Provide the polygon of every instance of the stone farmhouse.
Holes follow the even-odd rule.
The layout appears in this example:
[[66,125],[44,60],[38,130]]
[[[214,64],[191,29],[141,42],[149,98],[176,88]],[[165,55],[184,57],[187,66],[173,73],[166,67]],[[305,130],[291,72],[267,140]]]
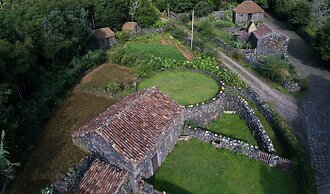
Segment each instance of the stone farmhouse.
[[95,30],[94,34],[98,44],[98,47],[101,49],[108,49],[114,46],[117,42],[116,37],[115,39],[115,34],[109,27],[105,27],[103,28],[99,28]]
[[257,27],[254,23],[255,22],[250,22],[250,23],[247,29],[243,29],[245,28],[239,30],[234,33],[235,39],[236,41],[246,43],[250,43],[253,49],[255,49],[255,54],[259,56],[263,56],[276,55],[281,56],[287,52],[289,41],[289,37],[282,33],[278,30],[266,24],[262,24]]
[[253,1],[252,0],[248,0],[243,2],[233,9],[233,22],[237,24],[242,24],[246,22],[255,21],[260,21],[263,19],[264,11],[262,8]]
[[72,134],[74,143],[83,149],[95,154],[101,160],[95,160],[91,166],[84,174],[83,178],[78,186],[77,193],[83,193],[88,190],[94,189],[95,193],[120,193],[131,192],[128,190],[138,188],[138,183],[143,179],[151,177],[164,160],[166,155],[172,150],[180,134],[184,121],[184,108],[152,86],[151,88],[144,90],[130,95],[110,107],[105,111]]
[[122,27],[122,31],[130,31],[132,33],[138,33],[142,32],[142,28],[136,23],[138,22],[127,22],[125,23],[124,23]]
[[258,56],[262,56],[277,55],[281,56],[287,52],[289,41],[289,37],[277,30],[265,24],[261,24],[255,31],[253,31],[250,37],[250,41],[252,45],[252,47],[256,49],[256,53]]

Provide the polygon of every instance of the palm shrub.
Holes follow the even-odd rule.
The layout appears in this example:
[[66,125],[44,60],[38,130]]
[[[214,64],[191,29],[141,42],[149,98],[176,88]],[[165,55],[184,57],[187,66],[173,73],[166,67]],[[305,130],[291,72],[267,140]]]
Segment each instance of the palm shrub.
[[0,147],[0,173],[1,179],[2,179],[6,180],[3,182],[2,188],[2,192],[0,193],[4,193],[8,179],[13,179],[14,177],[15,170],[15,166],[19,166],[19,163],[13,163],[9,161],[9,152],[6,150],[4,141],[5,133],[3,130],[1,134]]

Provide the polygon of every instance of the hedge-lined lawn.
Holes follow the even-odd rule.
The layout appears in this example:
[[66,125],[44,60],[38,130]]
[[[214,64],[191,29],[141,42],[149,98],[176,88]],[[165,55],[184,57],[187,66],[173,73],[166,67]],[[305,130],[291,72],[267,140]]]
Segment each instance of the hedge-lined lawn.
[[183,61],[187,59],[182,55],[182,54],[176,47],[171,45],[152,44],[138,43],[132,42],[127,44],[127,47],[130,52],[134,52],[139,53],[148,54],[152,55],[156,57],[171,59],[179,60]]
[[186,105],[203,102],[208,100],[215,96],[220,88],[214,79],[206,75],[199,73],[186,70],[175,70],[171,71],[162,72],[158,74],[154,77],[144,80],[139,84],[138,89],[141,90],[151,86],[155,86],[163,92],[172,98],[177,102],[182,105]]
[[246,124],[237,114],[222,114],[221,117],[213,121],[212,122],[208,127],[209,130],[215,133],[228,136],[233,138],[242,140],[248,142],[249,144],[256,145],[256,141],[247,125]]
[[222,150],[214,148],[210,144],[201,142],[193,138],[190,142],[178,143],[173,151],[166,157],[165,161],[160,168],[156,171],[156,175],[148,181],[155,186],[155,188],[161,191],[166,191],[172,194],[186,194],[190,193],[199,194],[230,194],[257,194],[261,193],[274,194],[292,194],[297,193],[297,189],[295,180],[292,175],[288,173],[275,168],[272,168],[262,163],[241,155],[237,155],[226,150]]

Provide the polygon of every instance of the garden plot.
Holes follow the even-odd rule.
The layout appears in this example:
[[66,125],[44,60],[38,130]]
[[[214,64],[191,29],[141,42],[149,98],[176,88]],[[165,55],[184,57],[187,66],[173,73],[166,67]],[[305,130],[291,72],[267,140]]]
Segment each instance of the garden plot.
[[168,155],[163,164],[156,172],[155,176],[148,181],[154,185],[156,189],[174,194],[203,193],[229,193],[248,194],[252,193],[257,194],[262,193],[273,194],[271,193],[292,194],[297,193],[297,187],[293,175],[278,169],[270,167],[260,162],[248,159],[248,157],[240,156],[225,150],[213,148],[210,144],[201,142],[195,139],[185,142],[178,143],[173,151]]

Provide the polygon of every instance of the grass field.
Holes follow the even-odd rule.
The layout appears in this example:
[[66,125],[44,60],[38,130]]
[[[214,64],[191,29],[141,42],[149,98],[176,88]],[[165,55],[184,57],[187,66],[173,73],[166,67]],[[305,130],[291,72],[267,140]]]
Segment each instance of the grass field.
[[257,145],[255,139],[252,134],[250,130],[243,120],[236,114],[222,114],[221,117],[215,120],[209,125],[208,129],[213,132],[219,134],[225,135],[233,138],[242,140],[248,142],[248,143],[253,145]]
[[[41,189],[50,184],[59,178],[64,174],[77,162],[86,154],[79,148],[73,144],[71,136],[72,132],[76,130],[110,106],[115,102],[113,99],[87,93],[75,88],[65,103],[56,112],[49,121],[45,127],[43,137],[41,138],[37,148],[35,148],[22,172],[18,175],[12,187],[12,193],[40,193],[40,189]],[[135,79],[133,74],[125,67],[109,64],[104,64],[93,70],[83,77],[80,84],[90,84],[96,87],[104,83],[108,83],[112,81],[121,81],[125,82]]]
[[171,97],[177,102],[182,105],[186,105],[203,102],[208,100],[215,96],[218,91],[219,87],[215,80],[205,75],[195,72],[183,70],[177,70],[173,71],[162,72],[155,76],[149,79],[144,80],[139,84],[138,89],[141,90],[151,86],[155,86],[166,94]]
[[187,59],[182,55],[182,54],[175,46],[171,45],[152,44],[138,43],[137,43],[132,42],[127,44],[127,49],[128,47],[129,52],[133,52],[145,54],[149,54],[154,56],[157,57],[171,59],[179,60],[183,61]]
[[166,191],[172,194],[221,194],[260,194],[264,193],[271,194],[293,194],[297,193],[297,188],[294,177],[288,173],[275,168],[272,168],[260,162],[248,159],[248,157],[231,153],[225,150],[216,149],[209,144],[193,139],[188,142],[178,143],[173,151],[169,154],[160,168],[156,171],[156,175],[148,181],[155,186],[155,188],[161,191]]

